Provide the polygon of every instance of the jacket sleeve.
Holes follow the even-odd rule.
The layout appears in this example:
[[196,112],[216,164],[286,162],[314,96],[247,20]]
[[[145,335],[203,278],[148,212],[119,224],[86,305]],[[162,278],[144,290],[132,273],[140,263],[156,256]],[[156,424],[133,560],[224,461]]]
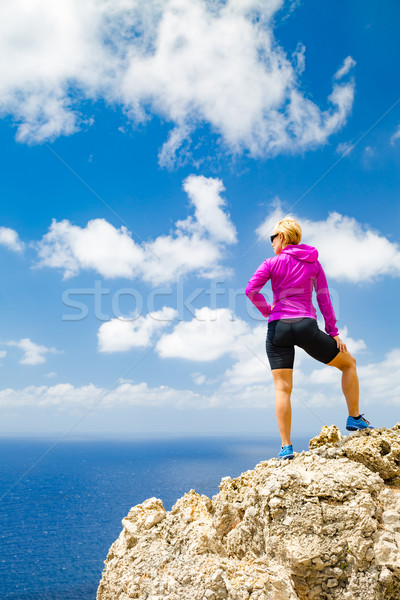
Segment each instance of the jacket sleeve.
[[331,301],[326,277],[322,267],[320,264],[320,269],[314,282],[314,287],[316,292],[317,300],[320,309],[325,321],[325,330],[330,336],[334,337],[338,335],[338,330],[336,326],[336,316]]
[[268,317],[272,310],[271,305],[268,304],[263,294],[259,293],[262,288],[270,278],[269,260],[265,260],[259,267],[249,281],[245,291],[246,295],[261,313],[264,317]]

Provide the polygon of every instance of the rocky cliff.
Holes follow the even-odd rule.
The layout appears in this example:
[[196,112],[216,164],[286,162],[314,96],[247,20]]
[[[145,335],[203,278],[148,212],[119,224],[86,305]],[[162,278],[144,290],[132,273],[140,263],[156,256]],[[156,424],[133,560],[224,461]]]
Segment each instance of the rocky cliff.
[[109,552],[96,600],[224,600],[400,600],[400,422],[395,428],[357,432],[343,439],[335,426],[324,427],[320,435],[310,441],[310,450],[296,455],[292,461],[267,460],[234,479],[225,476],[220,483],[220,492],[211,499],[192,490],[177,501],[170,512],[166,512],[160,499],[152,498],[132,508],[123,522],[123,530]]

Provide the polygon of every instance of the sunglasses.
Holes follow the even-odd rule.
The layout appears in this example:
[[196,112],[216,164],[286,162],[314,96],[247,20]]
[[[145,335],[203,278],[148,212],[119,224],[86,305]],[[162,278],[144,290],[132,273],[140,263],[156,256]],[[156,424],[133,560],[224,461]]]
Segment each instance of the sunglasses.
[[279,236],[279,233],[277,233],[275,234],[270,236],[271,243],[272,243],[274,239],[278,236]]

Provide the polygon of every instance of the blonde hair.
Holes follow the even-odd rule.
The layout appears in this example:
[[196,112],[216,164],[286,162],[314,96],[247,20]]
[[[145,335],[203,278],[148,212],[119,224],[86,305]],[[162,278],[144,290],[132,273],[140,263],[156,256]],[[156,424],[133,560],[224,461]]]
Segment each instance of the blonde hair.
[[274,229],[274,233],[278,233],[283,235],[286,244],[289,245],[293,244],[296,245],[300,243],[302,235],[302,230],[298,222],[294,218],[290,217],[285,217],[275,224]]

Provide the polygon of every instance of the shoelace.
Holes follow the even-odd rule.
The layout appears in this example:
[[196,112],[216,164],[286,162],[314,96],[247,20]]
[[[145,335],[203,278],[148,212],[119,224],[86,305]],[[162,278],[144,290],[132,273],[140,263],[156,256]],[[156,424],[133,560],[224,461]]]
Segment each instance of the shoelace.
[[370,425],[370,423],[364,416],[364,414],[361,414],[362,419],[369,425]]

